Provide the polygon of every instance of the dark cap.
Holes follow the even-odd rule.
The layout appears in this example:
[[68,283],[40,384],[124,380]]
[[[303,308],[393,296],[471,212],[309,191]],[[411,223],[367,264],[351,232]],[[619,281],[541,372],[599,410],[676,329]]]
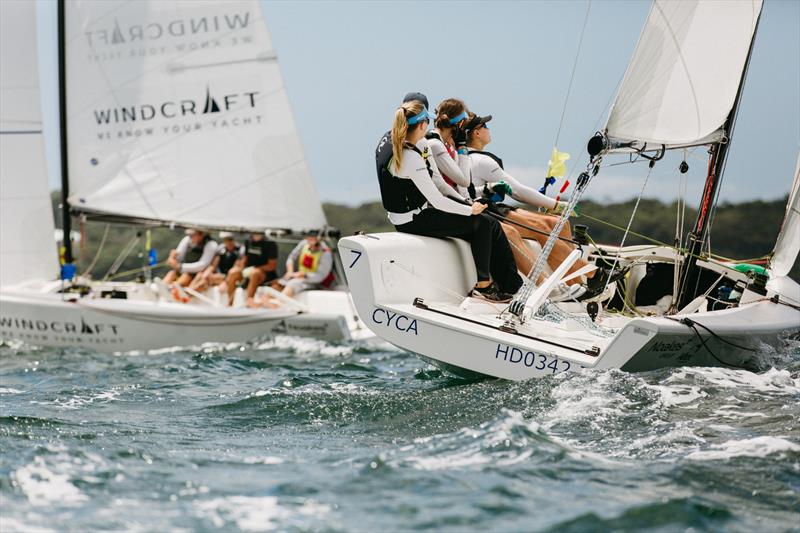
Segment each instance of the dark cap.
[[426,96],[420,92],[411,92],[407,93],[403,99],[403,103],[414,101],[418,101],[422,103],[425,108],[429,108],[428,100]]
[[464,127],[464,129],[468,131],[473,130],[477,128],[482,125],[486,124],[487,122],[491,121],[492,117],[493,116],[489,115],[483,117],[476,115],[470,119]]

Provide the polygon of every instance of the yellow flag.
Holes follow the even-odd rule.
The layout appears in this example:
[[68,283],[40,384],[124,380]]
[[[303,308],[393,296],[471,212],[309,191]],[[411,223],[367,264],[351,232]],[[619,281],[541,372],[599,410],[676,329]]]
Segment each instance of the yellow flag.
[[566,172],[566,166],[565,162],[570,159],[570,155],[565,152],[559,152],[554,146],[551,157],[548,163],[547,177],[563,177]]

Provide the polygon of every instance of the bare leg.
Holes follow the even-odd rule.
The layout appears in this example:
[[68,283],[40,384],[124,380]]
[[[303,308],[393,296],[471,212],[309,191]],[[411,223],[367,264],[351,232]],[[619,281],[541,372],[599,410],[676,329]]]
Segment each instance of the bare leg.
[[171,270],[163,277],[163,282],[168,285],[174,283],[178,276],[178,272],[175,270]]
[[252,307],[256,305],[254,300],[255,294],[258,288],[263,282],[266,278],[265,272],[257,268],[252,271],[250,275],[247,288],[247,307]]
[[[509,212],[508,218],[512,220],[531,227],[545,231],[549,231],[553,228],[546,229],[554,217],[547,217],[520,210]],[[563,241],[557,240],[554,245],[548,257],[548,264],[554,271],[574,249],[574,246]],[[520,234],[523,238],[536,240],[543,248],[548,238],[547,235],[517,227]],[[588,264],[584,259],[578,259],[570,268],[566,273],[570,274]],[[574,278],[566,282],[569,285],[580,283],[580,279]],[[589,273],[586,277],[592,277],[593,273]],[[551,219],[551,221],[543,220],[547,218]]]
[[242,269],[233,267],[228,273],[226,277],[225,283],[228,295],[228,304],[230,307],[233,303],[235,293],[236,283],[242,279]]
[[178,285],[182,286],[180,287],[185,287],[189,285],[192,281],[194,277],[194,274],[186,273],[184,273],[180,275],[180,276],[177,280]]
[[[533,267],[534,260],[533,253],[528,247],[523,240],[520,233],[515,226],[505,223],[500,224],[509,242],[517,268],[525,277],[530,274]],[[540,281],[543,276],[540,276]]]
[[207,276],[204,274],[197,274],[188,287],[198,292],[204,292],[208,287]]

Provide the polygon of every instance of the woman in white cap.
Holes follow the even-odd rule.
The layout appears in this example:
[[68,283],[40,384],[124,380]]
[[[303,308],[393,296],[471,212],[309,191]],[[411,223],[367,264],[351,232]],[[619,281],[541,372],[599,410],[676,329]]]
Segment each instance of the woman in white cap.
[[465,239],[470,243],[478,277],[477,284],[471,292],[472,296],[495,302],[505,302],[510,300],[521,284],[506,237],[497,222],[485,216],[479,216],[486,207],[478,202],[468,206],[446,197],[437,189],[432,180],[433,174],[429,159],[429,153],[420,149],[416,144],[424,137],[431,118],[425,106],[419,100],[403,103],[396,111],[391,132],[392,153],[390,158],[378,159],[378,176],[383,206],[387,210],[389,219],[398,231],[414,234],[435,237],[456,237]]

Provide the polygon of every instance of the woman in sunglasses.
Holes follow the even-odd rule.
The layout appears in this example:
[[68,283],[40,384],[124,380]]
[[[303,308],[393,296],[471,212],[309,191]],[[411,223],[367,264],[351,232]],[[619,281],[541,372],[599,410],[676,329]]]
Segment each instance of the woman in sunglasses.
[[[559,202],[530,187],[525,186],[504,170],[502,160],[492,153],[485,151],[485,147],[492,141],[491,132],[487,124],[491,119],[491,115],[483,117],[471,113],[465,128],[468,138],[468,147],[472,164],[472,181],[478,193],[492,196],[497,192],[506,194],[518,201],[532,206],[544,208],[559,213],[567,206],[566,202]],[[517,230],[522,238],[536,241],[543,247],[557,221],[556,217],[528,211],[500,204],[491,204],[489,208],[496,214],[505,217]],[[600,276],[595,275],[597,271],[592,271],[586,274],[587,281],[586,286],[582,286],[580,276],[566,282],[567,287],[561,287],[553,300],[582,299],[596,295],[600,287],[605,285],[608,273],[603,269]],[[558,239],[548,258],[548,264],[554,271],[574,249],[573,245]],[[584,259],[578,259],[568,270],[569,275],[589,264]],[[533,264],[532,257],[519,267],[523,274],[529,274]],[[562,231],[560,236],[568,239],[572,238],[568,222]],[[538,232],[523,227],[535,228]]]
[[398,231],[419,235],[442,238],[447,237],[462,238],[470,243],[478,280],[470,295],[494,302],[508,302],[523,283],[517,272],[508,242],[497,221],[480,215],[486,207],[479,203],[467,205],[455,201],[443,195],[434,184],[432,168],[426,143],[423,150],[417,145],[424,139],[431,118],[423,104],[419,101],[405,102],[396,110],[391,133],[392,151],[390,159],[378,161],[378,176],[383,206],[387,210],[389,219]]

